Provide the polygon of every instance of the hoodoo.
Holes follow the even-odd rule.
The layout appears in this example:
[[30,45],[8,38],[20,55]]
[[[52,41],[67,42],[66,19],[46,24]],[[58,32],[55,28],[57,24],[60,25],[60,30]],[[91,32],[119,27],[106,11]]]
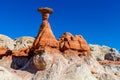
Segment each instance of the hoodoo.
[[51,8],[39,8],[38,11],[41,12],[42,16],[42,24],[41,24],[39,32],[33,44],[32,50],[33,48],[35,54],[36,52],[37,51],[43,49],[47,46],[48,48],[48,46],[54,48],[58,48],[59,46],[59,44],[54,35],[52,31],[49,23],[48,20],[50,14],[54,12],[53,11]]
[[65,33],[57,40],[54,35],[51,29],[50,25],[48,21],[49,15],[54,11],[50,8],[39,8],[38,11],[40,11],[42,15],[42,23],[39,30],[38,35],[34,38],[36,39],[29,37],[24,37],[13,40],[11,38],[7,37],[4,35],[0,35],[0,80],[120,80],[120,55],[118,51],[116,49],[105,46],[94,45],[92,44],[88,46],[87,41],[81,36],[83,35],[72,35],[71,33],[67,32]]
[[46,50],[46,49],[50,51],[54,51],[50,49],[52,48],[56,48],[55,49],[63,52],[71,50],[74,52],[75,51],[79,52],[86,55],[90,55],[90,49],[85,39],[81,36],[75,35],[77,36],[72,36],[72,34],[68,33],[63,34],[58,40],[56,39],[51,29],[50,25],[48,21],[49,17],[49,15],[53,13],[53,10],[50,8],[39,8],[38,11],[41,12],[42,16],[42,23],[38,34],[35,40],[31,49],[32,52],[36,54],[36,53],[40,53],[38,52],[42,50]]

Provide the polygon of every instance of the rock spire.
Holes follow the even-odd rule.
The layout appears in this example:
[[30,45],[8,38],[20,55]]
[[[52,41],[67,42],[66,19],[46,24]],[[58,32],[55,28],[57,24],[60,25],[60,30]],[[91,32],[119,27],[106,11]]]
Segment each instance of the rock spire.
[[54,35],[52,31],[49,23],[48,20],[50,14],[54,12],[53,11],[51,8],[39,8],[38,11],[41,12],[42,16],[42,24],[41,24],[39,32],[33,44],[33,50],[36,51],[34,50],[38,50],[42,48],[44,49],[47,45],[48,46],[54,48],[58,48],[59,46],[59,44]]
[[36,54],[37,53],[38,53],[42,50],[48,50],[50,52],[57,50],[57,51],[61,52],[65,53],[63,52],[68,52],[72,50],[72,53],[77,52],[76,54],[80,53],[81,56],[81,54],[84,55],[82,54],[86,55],[90,55],[91,53],[90,54],[90,49],[86,41],[82,36],[78,35],[74,36],[70,33],[65,33],[57,40],[54,35],[51,29],[50,25],[48,21],[49,17],[49,15],[53,13],[53,10],[50,8],[39,8],[38,10],[42,15],[42,23],[38,34],[36,38],[35,39],[35,40],[31,49],[32,52]]

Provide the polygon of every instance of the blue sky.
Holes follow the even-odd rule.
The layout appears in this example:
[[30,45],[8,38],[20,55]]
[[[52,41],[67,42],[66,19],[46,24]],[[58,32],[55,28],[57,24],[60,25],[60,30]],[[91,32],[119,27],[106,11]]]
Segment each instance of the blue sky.
[[50,17],[49,21],[51,25],[51,27],[57,39],[58,38],[65,32],[70,32],[74,35],[76,34],[80,34],[86,39],[89,44],[93,44],[106,45],[111,47],[116,48],[120,51],[120,6],[120,0],[1,0],[0,3],[0,34],[3,34],[8,36],[14,39],[15,38],[21,37],[24,36],[31,36],[35,37],[36,36],[41,23],[41,16],[39,12],[37,12],[37,9],[40,7],[50,7],[54,9],[54,12]]

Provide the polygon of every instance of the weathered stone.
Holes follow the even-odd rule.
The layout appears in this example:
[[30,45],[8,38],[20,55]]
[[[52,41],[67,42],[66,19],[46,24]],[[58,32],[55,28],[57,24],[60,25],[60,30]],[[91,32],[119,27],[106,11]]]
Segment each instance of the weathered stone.
[[72,36],[71,39],[71,40],[76,41],[78,41],[78,37],[77,39],[76,36]]
[[107,60],[116,61],[120,61],[120,55],[118,51],[116,49],[108,47],[109,46],[103,46],[90,44],[89,46],[91,51],[92,57],[99,61]]
[[80,45],[78,41],[69,41],[69,43],[70,49],[75,50],[80,50]]
[[13,56],[28,56],[30,54],[28,54],[30,49],[28,48],[22,48],[19,50],[13,50],[12,53]]
[[120,73],[115,73],[116,76],[120,77]]
[[81,50],[86,51],[90,50],[90,49],[87,43],[83,37],[78,35],[76,35],[77,37],[75,38],[78,38],[78,41],[80,45]]
[[55,38],[51,30],[49,23],[46,21],[42,23],[40,31],[33,44],[33,47],[38,48],[36,47],[44,46],[57,47],[58,47],[58,42]]
[[0,80],[22,80],[22,78],[17,75],[16,74],[11,72],[7,69],[1,66],[0,67]]
[[[59,49],[63,51],[64,50],[63,47],[64,47],[65,42],[62,42],[59,44]],[[62,49],[63,49],[63,50]]]
[[[66,32],[68,33],[64,33],[59,39],[59,46],[61,47],[59,47],[61,51],[64,51],[69,49],[78,51],[83,52],[87,52],[87,55],[90,55],[90,49],[87,43],[83,37],[79,35],[74,36],[70,33]],[[85,55],[86,55],[86,54],[85,53]]]
[[46,8],[40,8],[39,10],[42,14],[43,21],[38,34],[33,44],[33,45],[32,49],[37,50],[35,49],[39,49],[42,47],[40,46],[46,47],[47,46],[55,48],[58,48],[59,47],[59,43],[58,42],[53,34],[52,30],[51,32],[50,24],[48,22],[49,14],[52,13],[52,9]]
[[25,37],[18,38],[14,40],[15,44],[16,42],[14,50],[19,50],[21,48],[28,48],[32,46],[35,38],[28,36],[23,36]]
[[105,60],[116,61],[120,61],[120,54],[116,54],[115,52],[110,52],[112,53],[106,53],[105,56]]
[[[98,62],[96,58],[93,58],[93,54],[92,56],[87,56],[90,55],[91,55],[90,50],[84,38],[80,35],[73,36],[73,35],[69,33],[66,33],[60,37],[58,41],[55,38],[50,28],[50,26],[47,20],[48,20],[49,14],[53,13],[52,9],[46,8],[41,8],[40,7],[39,12],[40,10],[43,16],[43,22],[41,28],[37,37],[34,43],[32,49],[25,45],[30,44],[26,42],[24,47],[19,47],[18,50],[8,50],[8,47],[0,47],[0,80],[120,80],[120,67],[119,54],[115,54],[118,53],[115,49],[113,49],[105,47],[99,47],[95,48],[90,46],[92,53],[95,51],[96,54],[99,54],[99,49],[101,54],[96,56],[100,58],[102,53],[106,53],[102,56],[104,58],[103,61],[99,61]],[[31,52],[31,49],[37,54],[36,54],[29,56],[29,54],[27,54]],[[17,45],[22,44],[25,42],[22,43],[22,40],[19,41],[21,42]],[[109,61],[105,61],[104,60],[105,59]],[[24,48],[25,46],[26,47],[28,48]],[[112,60],[113,61],[110,61],[108,60]],[[31,41],[29,42],[32,43]],[[58,45],[59,42],[59,47]],[[10,58],[7,57],[9,56]]]
[[65,32],[59,39],[59,41],[71,41],[71,39],[73,35],[71,33],[67,32]]
[[14,48],[15,43],[12,39],[7,36],[0,34],[0,47],[5,47],[10,50],[13,50]]
[[6,50],[8,49],[4,50],[0,50],[0,59],[2,59],[4,57],[8,57],[10,55],[11,56],[12,55],[12,51],[10,50]]
[[1,50],[0,48],[0,55],[5,54],[7,52],[7,48],[6,50]]
[[39,54],[35,55],[33,58],[33,62],[36,67],[38,70],[42,70],[50,68],[50,67],[53,62],[53,58],[49,53],[42,51],[43,52],[39,52]]

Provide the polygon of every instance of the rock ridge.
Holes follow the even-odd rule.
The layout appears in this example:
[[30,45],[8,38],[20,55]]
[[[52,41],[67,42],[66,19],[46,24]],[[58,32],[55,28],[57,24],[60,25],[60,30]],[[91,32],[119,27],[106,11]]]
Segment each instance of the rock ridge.
[[42,24],[39,31],[37,36],[35,40],[31,49],[31,53],[32,52],[36,54],[36,53],[41,50],[45,50],[47,46],[48,47],[55,48],[60,51],[62,52],[70,50],[81,52],[85,55],[88,56],[86,55],[90,55],[90,48],[89,48],[87,43],[83,37],[79,35],[74,36],[70,33],[66,32],[68,33],[65,33],[57,40],[54,35],[52,31],[49,23],[48,22],[49,15],[53,12],[53,10],[49,8],[39,8],[38,12],[39,11],[40,11],[42,15]]

